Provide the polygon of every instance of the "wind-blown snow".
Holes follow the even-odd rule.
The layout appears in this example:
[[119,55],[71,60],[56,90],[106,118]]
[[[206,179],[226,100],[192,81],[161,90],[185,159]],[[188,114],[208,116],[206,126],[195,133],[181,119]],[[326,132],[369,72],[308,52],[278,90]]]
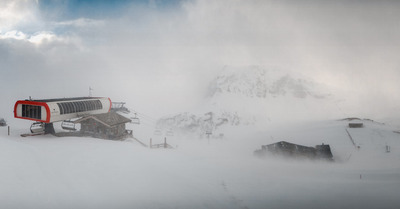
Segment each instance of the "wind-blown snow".
[[[261,208],[397,208],[400,204],[398,196],[400,189],[400,167],[398,163],[400,156],[400,134],[392,132],[398,130],[390,126],[367,120],[362,121],[366,127],[359,129],[348,129],[348,121],[329,120],[309,123],[285,124],[270,124],[262,133],[238,128],[229,132],[224,139],[190,140],[186,138],[168,137],[168,142],[176,149],[149,149],[141,146],[133,140],[119,141],[112,141],[90,138],[58,138],[51,136],[19,137],[23,130],[12,130],[12,136],[7,136],[7,128],[0,128],[0,208]],[[321,161],[291,160],[272,157],[263,160],[253,156],[253,151],[262,145],[271,143],[282,140],[309,146],[324,143],[331,146],[335,162],[329,163]],[[356,144],[360,146],[359,150],[354,147],[346,132],[346,128],[352,135]],[[153,143],[162,143],[162,137],[153,137]],[[391,153],[385,153],[385,145],[391,146]],[[149,139],[141,138],[147,144]]]
[[209,89],[209,96],[214,97],[224,93],[239,94],[249,97],[269,98],[273,98],[290,95],[296,98],[305,98],[309,96],[316,98],[324,98],[329,96],[325,89],[321,89],[322,85],[309,80],[300,75],[296,75],[292,72],[276,67],[268,66],[270,67],[253,65],[251,66],[237,67],[229,66],[225,66],[221,73],[211,82]]
[[224,127],[230,128],[240,126],[262,126],[266,123],[272,123],[285,121],[312,120],[324,118],[337,118],[342,117],[342,112],[337,104],[336,98],[332,95],[327,87],[297,73],[276,67],[251,65],[241,67],[225,66],[214,79],[209,82],[208,93],[203,100],[200,107],[188,111],[162,117],[157,123],[157,129],[172,130],[180,134],[188,134],[199,137],[204,137],[208,133],[212,133],[212,137],[222,137]]

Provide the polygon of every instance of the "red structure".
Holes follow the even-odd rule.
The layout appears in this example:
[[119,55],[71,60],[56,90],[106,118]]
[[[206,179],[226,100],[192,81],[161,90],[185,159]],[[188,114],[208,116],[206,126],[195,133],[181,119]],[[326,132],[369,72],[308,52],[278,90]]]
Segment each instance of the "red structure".
[[17,118],[29,120],[46,123],[50,123],[67,120],[80,117],[87,115],[106,113],[110,111],[111,107],[111,99],[104,97],[78,97],[76,98],[46,99],[47,100],[20,100],[15,103],[14,110],[14,117]]
[[31,133],[48,133],[55,134],[53,123],[61,121],[67,122],[74,118],[85,117],[91,115],[101,114],[110,112],[112,104],[110,99],[106,97],[77,97],[73,98],[46,99],[42,100],[20,100],[15,103],[14,110],[14,117],[22,119],[36,121],[31,127]]

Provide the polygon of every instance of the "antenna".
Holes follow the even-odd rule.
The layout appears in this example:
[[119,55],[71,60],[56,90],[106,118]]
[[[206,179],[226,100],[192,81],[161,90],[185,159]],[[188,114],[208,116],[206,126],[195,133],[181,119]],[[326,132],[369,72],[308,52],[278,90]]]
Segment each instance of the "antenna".
[[89,85],[89,97],[92,97],[92,90],[93,90]]

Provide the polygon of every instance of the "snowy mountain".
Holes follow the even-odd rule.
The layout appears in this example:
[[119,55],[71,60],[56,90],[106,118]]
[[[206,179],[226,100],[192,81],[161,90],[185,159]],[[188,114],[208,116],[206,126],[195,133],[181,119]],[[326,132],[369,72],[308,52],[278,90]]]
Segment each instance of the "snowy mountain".
[[325,86],[301,75],[285,70],[274,67],[251,66],[239,67],[235,67],[225,66],[217,76],[208,83],[203,84],[209,90],[204,99],[204,103],[197,109],[190,112],[185,112],[172,115],[161,118],[157,123],[157,129],[170,129],[180,133],[195,135],[203,137],[208,133],[218,134],[223,131],[224,127],[228,127],[249,126],[249,127],[260,126],[271,121],[286,120],[309,119],[333,113],[337,114],[337,108],[332,101],[333,96],[329,92]]
[[326,98],[330,94],[322,92],[320,88],[319,90],[320,85],[299,75],[295,75],[284,70],[276,68],[267,68],[259,66],[249,66],[240,68],[230,67],[225,67],[221,73],[212,81],[209,87],[209,96],[214,97],[220,94],[239,94],[248,97],[269,98],[289,95],[296,98],[305,98],[309,97],[320,98]]

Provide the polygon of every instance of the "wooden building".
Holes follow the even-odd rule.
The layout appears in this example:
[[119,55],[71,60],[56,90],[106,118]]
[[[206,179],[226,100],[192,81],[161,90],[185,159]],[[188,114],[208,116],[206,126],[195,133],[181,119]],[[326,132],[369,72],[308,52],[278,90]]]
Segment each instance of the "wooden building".
[[267,145],[262,145],[260,150],[255,150],[254,155],[262,157],[268,154],[299,158],[322,159],[332,160],[333,156],[331,152],[330,146],[324,144],[313,147],[309,147],[295,144],[284,141],[279,142]]
[[91,115],[84,117],[78,120],[74,121],[74,123],[81,123],[80,133],[83,135],[90,135],[97,138],[110,139],[114,139],[116,140],[121,139],[129,135],[132,135],[132,131],[126,129],[126,123],[132,122],[131,120],[115,112],[109,112],[107,113]]

